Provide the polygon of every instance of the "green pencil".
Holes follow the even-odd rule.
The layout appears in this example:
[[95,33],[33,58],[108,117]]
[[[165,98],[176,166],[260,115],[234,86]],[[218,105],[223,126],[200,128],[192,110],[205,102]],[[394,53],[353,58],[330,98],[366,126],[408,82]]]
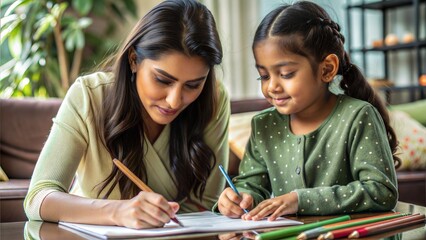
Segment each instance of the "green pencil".
[[258,240],[269,240],[280,239],[291,236],[299,234],[304,231],[311,229],[329,224],[345,221],[350,219],[350,215],[345,215],[343,216],[313,223],[296,226],[290,227],[284,229],[263,233],[257,235],[255,239]]
[[343,222],[341,222],[341,224],[334,226],[326,227],[328,226],[322,226],[312,229],[305,231],[298,236],[297,239],[301,240],[305,240],[311,238],[315,238],[319,236],[320,234],[340,229],[358,226],[370,223],[373,223],[399,217],[405,216],[408,214],[402,213],[398,214],[394,214],[385,216],[372,217],[369,217],[365,219],[354,220],[347,223]]

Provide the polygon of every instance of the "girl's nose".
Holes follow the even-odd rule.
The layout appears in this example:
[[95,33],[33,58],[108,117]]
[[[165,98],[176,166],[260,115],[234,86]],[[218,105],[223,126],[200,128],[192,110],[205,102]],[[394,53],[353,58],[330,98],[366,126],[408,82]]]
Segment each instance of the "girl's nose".
[[277,77],[275,77],[271,76],[271,77],[268,84],[268,92],[277,92],[282,90],[282,88],[279,82],[279,78]]

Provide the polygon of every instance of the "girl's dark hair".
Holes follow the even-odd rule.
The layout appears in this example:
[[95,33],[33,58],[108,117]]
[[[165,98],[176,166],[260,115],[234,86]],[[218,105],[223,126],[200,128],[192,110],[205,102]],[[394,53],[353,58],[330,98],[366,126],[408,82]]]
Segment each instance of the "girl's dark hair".
[[[128,56],[130,48],[135,48],[137,65],[145,59],[157,60],[162,56],[175,51],[182,53],[188,56],[200,56],[210,68],[204,87],[199,97],[184,110],[171,124],[169,147],[170,166],[173,172],[175,181],[177,185],[177,196],[173,200],[178,201],[190,196],[192,191],[196,197],[201,199],[205,189],[207,179],[216,161],[214,153],[205,142],[203,138],[203,133],[207,125],[216,111],[217,93],[214,66],[220,64],[222,60],[222,50],[214,19],[211,13],[204,5],[193,0],[167,0],[157,5],[144,16],[135,26],[120,50],[116,53],[115,57],[104,65],[112,66],[112,70],[115,75],[115,83],[109,90],[104,98],[101,112],[97,120],[99,125],[99,134],[111,156],[120,160],[134,173],[144,181],[148,182],[146,170],[146,144],[144,138],[144,132],[145,124],[141,114],[143,108],[137,92],[135,82],[131,81],[132,74]],[[127,199],[136,195],[140,190],[114,165],[111,173],[100,185],[98,196],[108,187],[104,199],[111,194],[113,188],[118,184],[122,199]]]
[[390,125],[389,115],[384,103],[374,90],[368,83],[358,67],[351,63],[349,56],[344,49],[345,38],[340,32],[340,26],[332,20],[325,10],[313,2],[301,1],[291,5],[284,5],[270,12],[262,21],[256,31],[252,47],[254,49],[259,42],[271,37],[281,37],[279,40],[283,49],[305,57],[308,59],[314,71],[318,69],[319,63],[323,61],[329,54],[334,54],[338,56],[340,64],[337,74],[342,75],[340,86],[346,95],[369,102],[377,109],[383,119],[396,168],[398,168],[401,162],[400,158],[396,154],[398,144],[396,136],[394,131]]

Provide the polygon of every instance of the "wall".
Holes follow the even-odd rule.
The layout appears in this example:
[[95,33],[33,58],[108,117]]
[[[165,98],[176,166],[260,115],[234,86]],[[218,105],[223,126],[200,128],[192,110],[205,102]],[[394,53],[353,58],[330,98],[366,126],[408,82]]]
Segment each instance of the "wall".
[[[215,17],[223,46],[224,54],[223,64],[218,70],[218,77],[223,80],[233,99],[253,98],[261,97],[260,84],[256,79],[258,74],[254,66],[254,61],[251,49],[251,42],[257,26],[267,13],[280,4],[295,2],[292,0],[199,0],[210,9]],[[391,79],[398,85],[402,86],[416,81],[417,73],[412,51],[391,52],[389,66]],[[346,14],[345,7],[348,1],[334,0],[316,0],[315,2],[324,7],[331,16],[333,20],[339,23],[342,29],[342,33],[347,36]],[[401,36],[407,31],[413,32],[412,15],[409,9],[399,9],[389,16],[389,22],[392,26],[390,30]],[[366,11],[367,26],[366,43],[370,43],[374,40],[381,38],[381,18],[380,11]],[[383,55],[375,53],[376,54],[368,54],[367,66],[373,66],[363,70],[368,78],[381,78],[384,74]],[[355,12],[352,16],[352,47],[360,46],[361,42],[360,14]],[[149,0],[147,1],[138,1],[140,17],[161,0]],[[420,35],[425,40],[425,21],[426,6],[422,3],[421,16],[422,25]],[[352,61],[362,68],[362,59],[360,54],[352,54]],[[423,59],[426,59],[426,49],[422,53]],[[353,4],[361,1],[351,0]],[[370,2],[378,0],[368,0],[364,2]]]

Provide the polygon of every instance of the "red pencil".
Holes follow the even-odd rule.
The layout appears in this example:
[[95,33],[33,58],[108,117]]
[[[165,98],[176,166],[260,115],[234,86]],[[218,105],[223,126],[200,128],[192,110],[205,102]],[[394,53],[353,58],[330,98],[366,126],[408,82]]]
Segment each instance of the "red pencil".
[[416,224],[425,222],[425,215],[416,215],[409,218],[399,219],[395,219],[386,223],[380,224],[378,224],[360,229],[357,230],[351,233],[348,237],[349,238],[357,238],[376,234],[396,229],[405,227]]
[[[366,224],[352,227],[331,231],[322,236],[321,239],[336,239],[346,237],[353,232],[359,229],[360,229],[371,226],[388,222],[394,221],[398,219],[402,219],[409,218],[413,217],[414,215],[407,215],[409,216],[404,216],[392,219],[376,222]],[[415,214],[415,215],[419,215],[420,214]]]

